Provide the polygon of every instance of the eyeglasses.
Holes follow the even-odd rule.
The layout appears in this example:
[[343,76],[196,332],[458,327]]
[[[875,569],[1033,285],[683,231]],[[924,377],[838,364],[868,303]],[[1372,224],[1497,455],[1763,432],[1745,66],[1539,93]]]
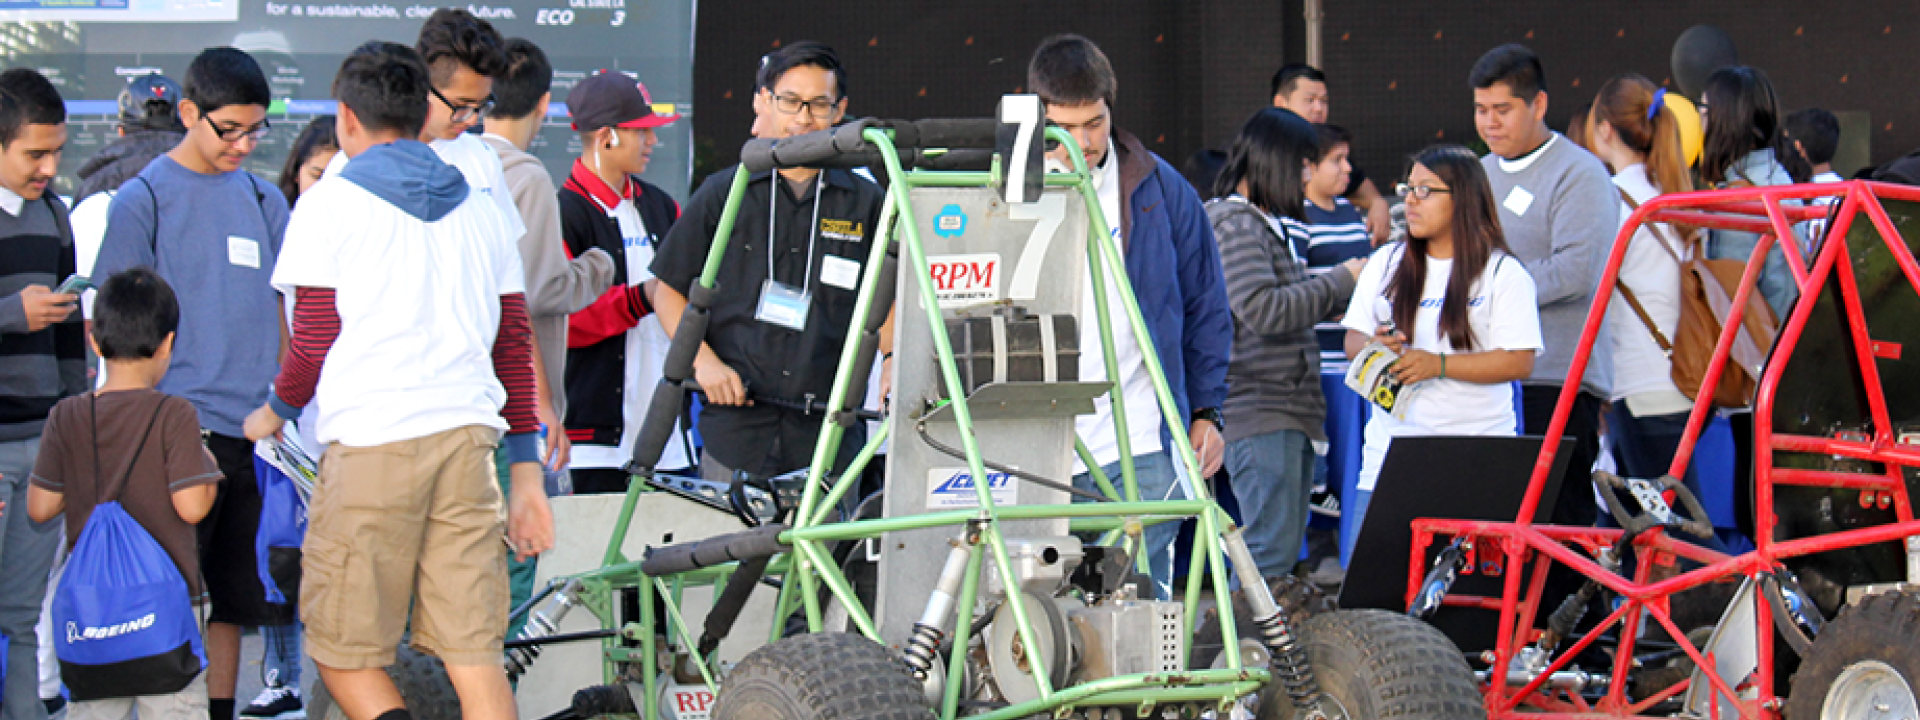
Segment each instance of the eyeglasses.
[[1396,194],[1401,198],[1405,199],[1410,197],[1422,200],[1428,200],[1432,194],[1450,194],[1452,189],[1424,185],[1412,186],[1405,183],[1398,183],[1395,188]]
[[450,121],[458,123],[482,119],[488,115],[494,107],[495,101],[494,97],[490,95],[480,103],[473,105],[457,105],[450,101],[438,90],[429,86],[431,94],[451,110]]
[[792,115],[805,111],[809,117],[816,118],[828,117],[834,109],[837,101],[822,98],[809,101],[795,96],[774,96],[775,107],[782,114]]
[[220,140],[227,143],[237,142],[244,137],[258,141],[267,134],[270,126],[268,121],[264,120],[257,125],[249,127],[244,126],[228,127],[224,128],[214,123],[210,116],[202,115],[203,120],[212,128]]

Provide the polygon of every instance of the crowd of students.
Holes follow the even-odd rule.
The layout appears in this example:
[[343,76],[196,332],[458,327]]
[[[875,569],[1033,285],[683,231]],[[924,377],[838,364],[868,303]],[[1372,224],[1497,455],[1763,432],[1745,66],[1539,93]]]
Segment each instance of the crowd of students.
[[[301,657],[310,657],[348,718],[405,720],[408,716],[385,672],[404,633],[445,662],[466,717],[505,720],[514,710],[500,658],[509,607],[531,593],[532,559],[554,543],[544,475],[567,471],[578,492],[620,492],[669,342],[690,305],[711,315],[693,370],[706,404],[693,427],[679,421],[658,466],[721,480],[797,470],[810,462],[840,348],[863,329],[848,327],[879,221],[882,190],[861,173],[793,167],[751,175],[714,292],[696,285],[733,182],[730,170],[700,183],[685,205],[642,179],[661,126],[675,122],[631,76],[607,71],[579,81],[566,100],[583,151],[559,184],[528,151],[552,100],[553,69],[541,49],[457,8],[428,17],[414,47],[371,41],[349,54],[331,88],[340,111],[301,132],[275,184],[240,168],[270,127],[268,82],[253,58],[230,47],[202,51],[178,85],[157,76],[135,80],[122,100],[123,138],[87,164],[74,212],[47,190],[65,142],[64,105],[52,84],[31,69],[0,72],[0,294],[0,630],[8,639],[3,720],[43,720],[46,671],[34,673],[50,570],[113,497],[160,543],[204,612],[204,669],[183,686],[133,697],[76,696],[69,716],[233,720],[242,630],[257,627],[267,640],[266,688],[242,715],[287,720],[300,716]],[[1355,136],[1330,123],[1327,76],[1310,66],[1288,65],[1228,149],[1183,177],[1117,124],[1113,66],[1090,39],[1067,34],[1046,39],[1030,59],[1027,85],[1084,154],[1150,335],[1116,326],[1117,378],[1098,353],[1082,353],[1078,377],[1116,386],[1075,429],[1108,477],[1131,463],[1144,499],[1181,498],[1192,479],[1171,448],[1173,423],[1183,423],[1206,478],[1224,470],[1263,575],[1293,574],[1329,441],[1322,369],[1376,343],[1399,355],[1392,376],[1427,388],[1397,414],[1374,409],[1366,423],[1357,495],[1339,499],[1344,513],[1363,514],[1395,437],[1540,433],[1552,417],[1607,248],[1630,209],[1660,194],[1698,188],[1829,180],[1838,124],[1822,110],[1782,117],[1765,74],[1742,66],[1713,73],[1699,102],[1705,150],[1691,167],[1664,89],[1635,74],[1605,82],[1571,138],[1547,128],[1544,67],[1528,47],[1491,49],[1468,73],[1474,123],[1489,152],[1442,144],[1415,153],[1390,198],[1349,159]],[[1657,224],[1635,235],[1622,275],[1645,312],[1614,309],[1571,408],[1572,468],[1592,467],[1608,434],[1614,461],[1629,475],[1664,473],[1691,402],[1669,378],[1657,339],[1678,321],[1679,260],[1691,252],[1744,259],[1757,238],[1718,231],[1696,244]],[[270,602],[254,543],[262,511],[254,443],[293,429],[323,454],[295,602]],[[764,58],[756,78],[754,136],[774,139],[833,127],[848,113],[848,70],[829,46],[796,41]],[[1158,594],[1169,594],[1174,526],[1155,525],[1142,538]],[[1795,293],[1780,258],[1769,256],[1760,290],[1783,313]],[[1595,523],[1592,498],[1568,491],[1552,514],[1559,523]],[[1165,371],[1180,417],[1163,417],[1147,373],[1150,351]],[[876,337],[883,378],[891,372],[891,317]],[[95,277],[87,311],[64,278]],[[1084,321],[1080,347],[1098,347],[1101,328]],[[1112,402],[1121,403],[1131,432],[1117,436]],[[1063,171],[1069,149],[1057,148],[1047,165]],[[859,447],[857,426],[836,465]],[[102,365],[89,379],[88,342]]]

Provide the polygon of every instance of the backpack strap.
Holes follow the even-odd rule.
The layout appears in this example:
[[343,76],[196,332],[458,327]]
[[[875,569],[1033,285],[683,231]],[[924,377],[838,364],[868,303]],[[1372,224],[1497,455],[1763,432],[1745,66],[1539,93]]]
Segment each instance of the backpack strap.
[[74,247],[74,238],[70,223],[70,211],[63,202],[54,197],[54,193],[43,193],[42,198],[55,218],[60,235],[64,245],[68,247]]
[[[1616,285],[1623,297],[1652,337],[1663,353],[1670,357],[1673,349],[1671,342],[1659,328],[1623,278],[1616,276]],[[1676,263],[1684,268],[1684,263],[1670,245],[1665,235],[1657,225],[1648,223],[1645,227],[1653,232],[1658,243]],[[1631,209],[1638,209],[1639,205],[1623,188],[1616,188],[1622,198]]]
[[144,188],[145,187],[150,198],[150,203],[153,209],[153,223],[150,238],[150,252],[154,257],[154,264],[158,266],[157,243],[159,215],[157,195],[151,184],[143,177],[135,175],[132,179],[140,182]]
[[[108,488],[100,488],[99,497],[102,502],[114,502],[119,500],[135,467],[153,428],[157,423],[158,416],[164,408],[167,399],[163,394],[148,423],[125,470],[111,492],[107,492]],[[99,460],[99,437],[97,429],[97,404],[98,390],[89,394],[89,422],[93,436],[92,449],[94,470],[97,477],[102,471]]]

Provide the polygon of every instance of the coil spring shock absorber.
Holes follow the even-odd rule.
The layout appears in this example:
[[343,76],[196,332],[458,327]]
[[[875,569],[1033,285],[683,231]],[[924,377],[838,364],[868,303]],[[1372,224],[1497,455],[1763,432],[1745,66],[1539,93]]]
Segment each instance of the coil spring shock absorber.
[[911,636],[903,652],[904,660],[916,678],[925,679],[932,668],[939,646],[945,635],[941,628],[954,608],[959,587],[971,556],[972,548],[962,538],[952,541],[949,555],[921,618],[914,626]]
[[[516,640],[536,640],[554,635],[569,611],[578,604],[579,580],[570,578],[555,581],[542,591],[541,596],[533,598],[528,604],[536,603],[549,596],[548,605],[531,613]],[[510,679],[516,679],[524,674],[541,652],[541,647],[535,643],[508,649],[506,660],[506,670]]]
[[1326,714],[1322,708],[1322,694],[1315,677],[1305,648],[1300,645],[1294,633],[1288,612],[1274,601],[1270,590],[1246,546],[1242,529],[1235,527],[1222,534],[1223,545],[1242,586],[1262,642],[1267,646],[1271,659],[1271,669],[1283,686],[1292,704],[1307,718],[1325,718]]

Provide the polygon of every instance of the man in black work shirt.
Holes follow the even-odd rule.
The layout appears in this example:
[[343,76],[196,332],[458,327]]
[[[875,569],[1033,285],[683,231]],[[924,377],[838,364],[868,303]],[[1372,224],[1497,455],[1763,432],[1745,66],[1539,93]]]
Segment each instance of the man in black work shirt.
[[[701,474],[711,480],[728,480],[736,469],[759,475],[778,474],[807,466],[823,421],[822,409],[800,409],[806,403],[826,404],[878,221],[883,194],[877,185],[848,171],[797,168],[752,175],[720,267],[707,337],[694,363],[694,376],[707,397],[698,425],[704,442]],[[816,42],[795,42],[763,59],[754,100],[758,137],[779,138],[828,129],[841,120],[846,110],[846,75],[835,52]],[[714,174],[690,199],[681,218],[658,247],[651,270],[663,283],[656,295],[656,311],[669,332],[676,331],[691,287],[702,270],[735,173],[730,169]],[[841,459],[850,457],[864,433],[857,424],[841,447]]]

